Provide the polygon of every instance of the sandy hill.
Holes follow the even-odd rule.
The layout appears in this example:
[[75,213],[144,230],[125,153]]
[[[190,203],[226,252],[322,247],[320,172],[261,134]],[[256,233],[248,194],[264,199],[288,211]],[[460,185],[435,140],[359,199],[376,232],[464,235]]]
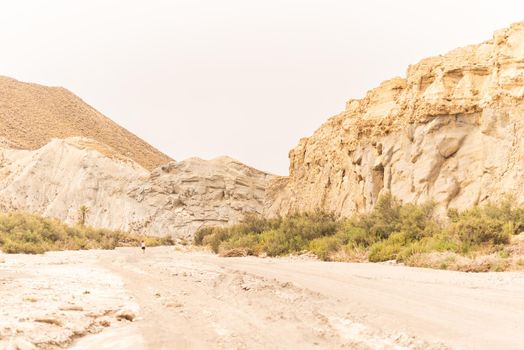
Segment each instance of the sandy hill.
[[170,158],[100,113],[65,88],[49,87],[31,83],[20,82],[14,79],[0,76],[0,139],[3,144],[16,148],[34,150],[46,145],[53,137],[62,139],[77,136],[86,137],[108,145],[122,156],[128,157],[149,170],[170,161]]

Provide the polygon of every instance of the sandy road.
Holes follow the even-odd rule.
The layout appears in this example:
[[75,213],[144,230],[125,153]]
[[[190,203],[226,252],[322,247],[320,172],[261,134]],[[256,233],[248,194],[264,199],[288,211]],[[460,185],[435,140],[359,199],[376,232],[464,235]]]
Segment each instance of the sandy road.
[[137,349],[310,349],[328,349],[337,348],[362,349],[522,349],[524,342],[524,273],[498,273],[472,274],[411,268],[381,264],[359,264],[331,263],[294,259],[221,258],[205,253],[182,253],[170,248],[155,248],[142,255],[135,249],[122,249],[99,256],[99,264],[122,278],[127,292],[133,296],[140,307],[140,318],[136,322],[81,340],[73,349],[106,348]]
[[410,268],[379,264],[348,264],[315,262],[309,261],[299,262],[280,260],[259,261],[255,259],[234,259],[219,261],[213,257],[204,259],[235,270],[244,271],[265,277],[275,278],[281,281],[290,281],[297,285],[341,301],[350,312],[365,318],[367,325],[392,332],[404,332],[432,342],[442,342],[454,348],[475,349],[524,349],[524,275],[520,273],[502,273],[470,274],[457,272]]

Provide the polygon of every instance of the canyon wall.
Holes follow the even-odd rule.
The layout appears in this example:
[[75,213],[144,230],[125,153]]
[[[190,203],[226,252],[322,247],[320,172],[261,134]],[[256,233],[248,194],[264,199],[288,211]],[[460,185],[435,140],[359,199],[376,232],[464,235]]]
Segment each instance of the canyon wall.
[[273,200],[268,209],[269,214],[282,214],[319,208],[345,215],[369,211],[382,193],[389,192],[405,202],[420,203],[435,199],[441,211],[449,207],[461,209],[500,198],[506,194],[513,194],[520,202],[524,202],[524,21],[495,33],[492,39],[483,43],[453,50],[446,55],[428,58],[408,68],[406,78],[396,78],[386,81],[368,93],[362,100],[348,100],[345,111],[331,118],[310,137],[302,139],[297,147],[290,152],[290,177],[274,180],[270,188]]

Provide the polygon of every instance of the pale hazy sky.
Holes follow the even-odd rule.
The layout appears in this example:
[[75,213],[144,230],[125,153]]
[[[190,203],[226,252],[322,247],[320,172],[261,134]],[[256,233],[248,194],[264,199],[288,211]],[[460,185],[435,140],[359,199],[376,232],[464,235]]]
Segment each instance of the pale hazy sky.
[[394,76],[404,76],[407,65],[430,55],[442,54],[456,47],[491,39],[492,32],[524,18],[524,0],[475,1],[459,0],[308,1],[304,0],[190,0],[184,1],[134,0],[13,0],[0,2],[0,73],[21,80],[68,88],[98,110],[177,160],[193,156],[211,158],[221,155],[229,155],[257,168],[279,174],[287,174],[289,150],[303,137],[308,136],[329,117],[343,110],[346,99],[363,97],[367,90]]

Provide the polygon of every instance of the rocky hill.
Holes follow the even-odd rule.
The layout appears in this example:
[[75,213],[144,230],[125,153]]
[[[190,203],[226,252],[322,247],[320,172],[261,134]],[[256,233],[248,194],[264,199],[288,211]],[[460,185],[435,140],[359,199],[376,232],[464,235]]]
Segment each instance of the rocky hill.
[[78,136],[89,138],[109,146],[119,156],[130,158],[149,170],[172,160],[168,157],[109,119],[88,105],[79,98],[64,88],[49,87],[30,83],[25,83],[9,78],[0,76],[0,143],[16,148],[34,150],[43,146],[55,138],[64,138]]
[[429,200],[438,201],[441,210],[451,207],[460,209],[499,198],[506,193],[515,195],[520,202],[524,201],[524,54],[524,21],[495,33],[492,39],[483,43],[453,50],[446,55],[428,58],[408,68],[406,77],[388,80],[369,92],[362,100],[348,100],[345,111],[331,118],[310,137],[301,140],[298,146],[290,152],[290,176],[272,183],[273,202],[268,212],[283,214],[296,210],[326,209],[345,215],[370,210],[381,193],[389,192],[406,202],[420,203]]
[[223,157],[208,161],[195,158],[177,163],[101,114],[67,90],[20,82],[6,77],[0,77],[0,210],[5,211],[23,211],[61,219],[68,223],[78,222],[79,207],[86,206],[89,210],[86,222],[92,226],[126,230],[156,235],[171,235],[175,237],[188,237],[200,226],[210,224],[226,224],[238,222],[248,211],[262,213],[266,203],[265,189],[272,176],[244,165],[228,157]]
[[265,189],[272,176],[249,167],[228,157],[223,157],[208,161],[195,158],[180,162],[170,162],[150,172],[129,158],[107,156],[116,152],[108,146],[86,138],[54,139],[43,147],[34,151],[5,148],[0,149],[0,210],[5,211],[20,211],[41,214],[71,223],[78,222],[78,209],[84,205],[88,207],[87,223],[94,226],[158,235],[171,235],[175,237],[189,237],[200,226],[210,224],[225,224],[238,222],[246,212],[262,212],[266,200]]

